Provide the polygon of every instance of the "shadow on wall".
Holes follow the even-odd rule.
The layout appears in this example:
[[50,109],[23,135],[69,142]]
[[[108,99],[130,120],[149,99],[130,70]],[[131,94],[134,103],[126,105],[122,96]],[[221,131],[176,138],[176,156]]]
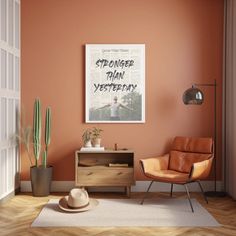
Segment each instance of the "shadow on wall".
[[[159,97],[156,102],[156,107],[161,111],[161,115],[164,116],[169,117],[171,115],[176,113],[176,109],[179,102],[178,99],[181,101],[182,101],[182,98],[181,93],[179,98],[176,98],[176,95],[178,95],[178,93],[173,94],[173,90],[169,90],[168,92],[167,88],[165,92],[164,91],[165,96],[162,96],[161,99]],[[164,90],[165,88],[161,89]]]
[[[61,152],[58,149],[56,152],[48,154],[51,156],[57,156],[57,159],[52,161],[50,162],[49,160],[49,164],[53,166],[53,180],[63,180],[61,181],[74,180],[75,178],[75,173],[74,169],[75,163],[75,152],[76,148],[73,148],[72,150],[64,154],[62,150],[63,156],[60,156],[57,154]],[[61,179],[62,175],[63,177],[63,172],[66,173],[66,177],[64,174],[64,178],[66,179]],[[63,150],[63,148],[61,148],[59,149]],[[70,170],[72,169],[73,171]]]

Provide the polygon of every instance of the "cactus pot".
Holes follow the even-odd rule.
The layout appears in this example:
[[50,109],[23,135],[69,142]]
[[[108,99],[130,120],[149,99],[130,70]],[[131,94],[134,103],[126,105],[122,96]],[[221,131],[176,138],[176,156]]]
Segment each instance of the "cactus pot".
[[34,166],[30,168],[30,170],[31,184],[33,196],[41,197],[46,196],[47,196],[50,194],[52,175],[52,166],[45,167],[41,166],[38,167]]

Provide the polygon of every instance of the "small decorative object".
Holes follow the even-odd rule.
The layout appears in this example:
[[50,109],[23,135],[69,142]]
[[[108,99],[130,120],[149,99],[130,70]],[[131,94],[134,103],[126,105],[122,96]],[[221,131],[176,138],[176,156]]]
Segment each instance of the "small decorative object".
[[90,129],[86,129],[82,136],[83,142],[85,147],[89,148],[92,147],[91,138],[92,140],[92,131]]
[[86,123],[145,123],[145,44],[86,44],[86,119],[85,117]]
[[114,148],[115,152],[116,151],[118,150],[118,145],[119,144],[115,143]]
[[94,127],[92,131],[92,136],[93,140],[92,138],[93,142],[93,146],[97,148],[98,147],[100,147],[101,143],[101,133],[103,130],[99,128]]

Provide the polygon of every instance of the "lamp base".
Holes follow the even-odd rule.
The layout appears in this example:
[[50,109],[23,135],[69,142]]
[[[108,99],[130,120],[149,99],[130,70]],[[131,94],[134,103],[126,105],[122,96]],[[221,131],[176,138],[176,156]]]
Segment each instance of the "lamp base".
[[208,191],[204,193],[206,194],[205,195],[208,197],[226,197],[227,195],[227,193],[226,192],[212,191]]

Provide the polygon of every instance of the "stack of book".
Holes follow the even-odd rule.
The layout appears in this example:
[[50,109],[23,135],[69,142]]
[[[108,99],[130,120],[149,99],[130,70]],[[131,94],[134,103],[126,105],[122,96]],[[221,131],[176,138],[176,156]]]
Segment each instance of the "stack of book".
[[126,163],[109,163],[109,167],[128,167],[128,164]]

